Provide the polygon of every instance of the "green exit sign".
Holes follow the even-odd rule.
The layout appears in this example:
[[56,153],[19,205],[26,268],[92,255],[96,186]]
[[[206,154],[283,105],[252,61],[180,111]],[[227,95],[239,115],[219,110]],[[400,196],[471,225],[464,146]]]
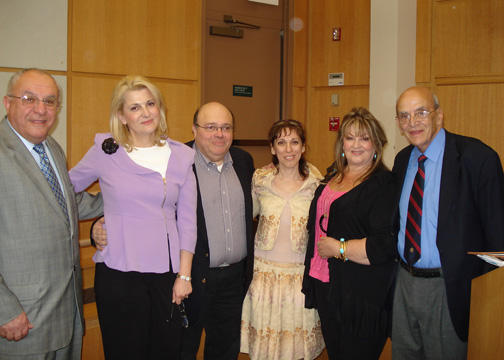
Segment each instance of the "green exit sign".
[[233,85],[233,96],[250,97],[254,96],[253,95],[253,87],[251,86],[237,85]]

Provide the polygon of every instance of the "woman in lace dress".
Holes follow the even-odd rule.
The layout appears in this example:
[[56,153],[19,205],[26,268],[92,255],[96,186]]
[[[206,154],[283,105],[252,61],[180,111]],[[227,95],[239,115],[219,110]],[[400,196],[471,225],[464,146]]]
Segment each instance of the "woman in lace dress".
[[306,226],[310,204],[321,177],[319,171],[305,161],[305,135],[301,124],[294,120],[281,120],[274,123],[269,133],[269,137],[274,166],[259,169],[254,173],[252,194],[254,202],[254,216],[259,215],[259,223],[255,239],[255,254],[253,279],[244,301],[242,316],[241,335],[241,352],[248,353],[251,359],[315,359],[324,349],[320,321],[316,310],[304,308],[304,296],[301,292],[305,253],[308,236]]

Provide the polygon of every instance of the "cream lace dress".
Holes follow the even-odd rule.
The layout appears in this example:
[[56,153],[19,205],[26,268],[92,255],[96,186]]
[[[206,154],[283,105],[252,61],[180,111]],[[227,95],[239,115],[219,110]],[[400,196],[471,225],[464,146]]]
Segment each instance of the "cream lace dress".
[[301,291],[305,254],[293,252],[291,244],[291,208],[289,202],[293,194],[282,194],[278,190],[270,188],[276,195],[283,197],[286,201],[280,216],[278,234],[272,250],[263,250],[255,249],[255,255],[253,279],[245,298],[243,306],[241,329],[241,352],[248,353],[251,359],[287,359],[291,360],[302,359],[315,359],[325,347],[322,336],[320,321],[316,309],[304,309],[304,296]]

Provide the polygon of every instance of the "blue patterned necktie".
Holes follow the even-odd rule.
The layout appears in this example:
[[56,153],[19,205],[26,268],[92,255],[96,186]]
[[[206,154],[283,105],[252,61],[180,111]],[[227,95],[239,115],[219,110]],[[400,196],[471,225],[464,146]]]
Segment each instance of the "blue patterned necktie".
[[68,223],[69,222],[69,218],[65,200],[59,183],[56,175],[50,163],[46,152],[43,144],[41,143],[34,146],[33,149],[39,154],[40,158],[40,164],[41,170],[46,178],[55,196],[65,215]]
[[409,265],[413,265],[421,258],[421,229],[422,215],[425,175],[425,170],[424,163],[427,158],[423,153],[418,159],[418,170],[415,177],[409,200],[406,229],[404,256]]

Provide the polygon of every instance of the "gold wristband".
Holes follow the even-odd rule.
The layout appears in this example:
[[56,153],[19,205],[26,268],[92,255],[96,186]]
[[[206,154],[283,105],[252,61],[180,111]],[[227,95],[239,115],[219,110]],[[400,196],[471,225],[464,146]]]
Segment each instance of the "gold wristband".
[[340,254],[339,259],[345,262],[346,261],[349,259],[346,256],[347,243],[346,243],[344,238],[341,238],[340,241],[340,248],[339,250]]
[[186,281],[187,282],[189,282],[193,279],[189,276],[181,275],[182,274],[177,274],[177,278],[179,278]]

